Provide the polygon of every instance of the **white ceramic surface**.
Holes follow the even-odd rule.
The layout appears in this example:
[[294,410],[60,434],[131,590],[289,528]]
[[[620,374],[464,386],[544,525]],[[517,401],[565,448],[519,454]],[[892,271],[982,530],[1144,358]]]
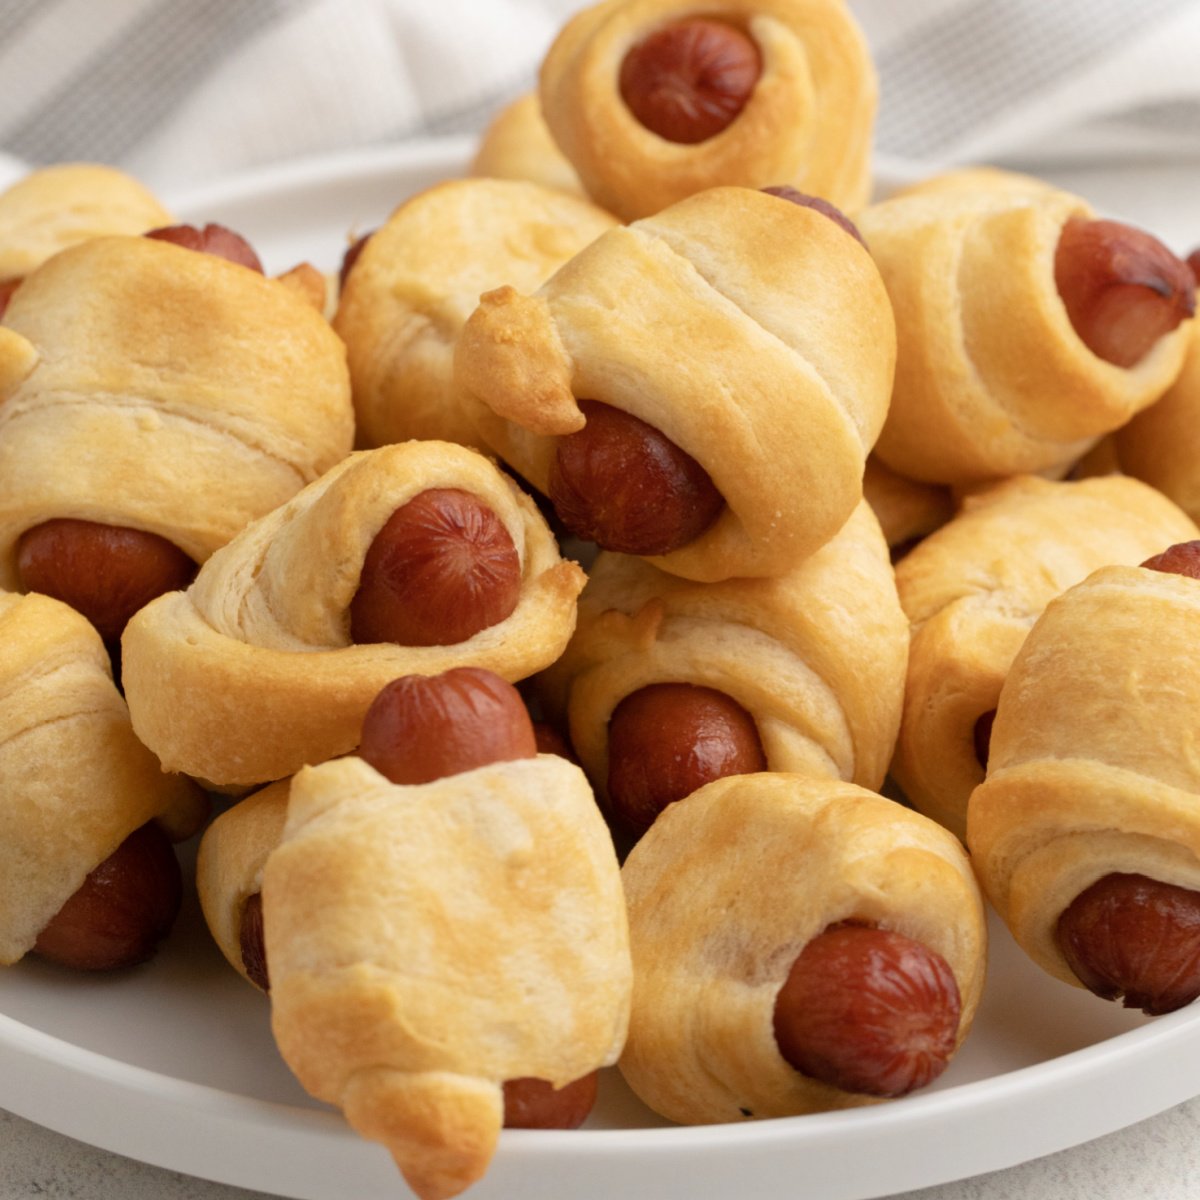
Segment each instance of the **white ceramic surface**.
[[[470,1193],[479,1200],[531,1200],[753,1196],[762,1200],[864,1200],[1010,1166],[1130,1125],[1200,1091],[1200,1009],[1148,1020],[1047,978],[1026,960],[995,924],[989,981],[972,1035],[943,1078],[922,1095],[849,1112],[699,1129],[669,1128],[631,1096],[614,1070],[606,1073],[599,1103],[585,1130],[564,1133],[506,1132],[488,1177]],[[387,1153],[353,1135],[337,1114],[307,1099],[281,1062],[270,1039],[267,1003],[228,968],[209,939],[195,902],[188,901],[173,939],[154,962],[114,978],[80,977],[31,960],[0,972],[0,1106],[62,1133],[133,1158],[209,1179],[305,1200],[388,1200],[405,1193]],[[220,220],[248,236],[273,272],[306,258],[326,271],[335,269],[349,237],[374,227],[408,193],[462,169],[467,147],[454,141],[285,167],[179,199],[174,206],[188,220]]]

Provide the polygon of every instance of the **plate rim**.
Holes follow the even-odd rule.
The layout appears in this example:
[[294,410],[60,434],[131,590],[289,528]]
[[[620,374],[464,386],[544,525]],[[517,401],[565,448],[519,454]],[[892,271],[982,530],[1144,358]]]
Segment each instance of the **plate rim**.
[[[945,1116],[963,1114],[982,1124],[999,1114],[1018,1115],[1030,1092],[1063,1094],[1101,1081],[1132,1062],[1144,1073],[1189,1051],[1200,1066],[1200,1011],[1193,1006],[1070,1052],[995,1075],[882,1104],[832,1112],[754,1120],[744,1124],[556,1131],[550,1138],[538,1131],[504,1130],[493,1170],[555,1167],[619,1150],[633,1161],[676,1160],[683,1149],[701,1163],[726,1150],[774,1153],[786,1160],[812,1153],[812,1147],[873,1138],[899,1144],[920,1129],[939,1137]],[[252,1131],[302,1132],[364,1158],[379,1151],[354,1133],[334,1108],[305,1108],[182,1079],[88,1049],[0,1012],[0,1070],[8,1063],[40,1064],[52,1089],[69,1075],[162,1104],[164,1120],[174,1111],[210,1116],[215,1130],[226,1130],[231,1117]],[[461,176],[475,140],[461,135],[289,160],[163,195],[171,208],[185,212],[272,199],[281,194],[332,185],[342,188],[434,171]],[[884,1191],[872,1183],[837,1191],[837,1200],[865,1200],[908,1188],[933,1186],[1017,1164],[1100,1137],[1151,1116],[1200,1093],[1200,1082],[1189,1083],[1190,1071],[1167,1072],[1169,1085],[1150,1093],[1133,1087],[1087,1119],[1039,1129],[1036,1144],[990,1143],[986,1154],[977,1146],[892,1178]],[[222,1183],[275,1190],[279,1187],[228,1165],[236,1155],[205,1170],[179,1166],[177,1156],[137,1138],[100,1137],[76,1120],[49,1121],[34,1097],[24,1107],[6,1098],[4,1108],[46,1127],[134,1159]],[[472,1194],[490,1194],[486,1179]],[[386,1160],[388,1177],[395,1180],[394,1167]]]

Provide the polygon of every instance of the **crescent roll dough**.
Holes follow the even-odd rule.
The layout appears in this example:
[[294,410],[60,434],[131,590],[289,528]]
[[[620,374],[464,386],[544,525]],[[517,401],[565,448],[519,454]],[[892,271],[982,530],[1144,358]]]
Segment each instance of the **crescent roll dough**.
[[1191,669],[1200,619],[1200,581],[1137,567],[1113,566],[1100,569],[1046,607],[1012,666],[1000,697],[987,778],[971,795],[967,839],[984,889],[1021,947],[1050,975],[1080,986],[1055,943],[1058,917],[1078,894],[1109,873],[1133,873],[1200,891],[1200,766],[1194,752],[1194,718],[1200,704],[1200,675]]
[[195,881],[203,915],[214,940],[231,966],[249,982],[253,983],[246,971],[242,956],[241,929],[243,909],[250,896],[261,892],[263,870],[268,856],[281,841],[287,813],[291,779],[282,779],[248,795],[220,814],[205,829],[197,851]]
[[530,182],[472,179],[442,183],[405,202],[368,240],[347,279],[333,326],[347,345],[360,445],[377,445],[414,438],[438,439],[479,446],[481,439],[453,386],[453,353],[456,338],[484,292],[505,283],[532,291],[573,255],[617,222],[588,202]]
[[5,593],[0,596],[0,964],[13,964],[32,948],[42,930],[83,883],[87,875],[114,852],[129,834],[154,818],[177,840],[191,836],[202,823],[208,808],[202,793],[190,781],[163,773],[156,759],[134,736],[125,704],[113,682],[107,650],[91,624],[67,605],[42,595],[19,596]]
[[1177,503],[1195,520],[1200,520],[1200,420],[1200,321],[1191,321],[1189,327],[1186,358],[1178,379],[1160,400],[1140,413],[1113,436],[1121,469],[1157,488]]
[[534,487],[547,492],[556,438],[586,424],[576,398],[600,401],[626,411],[659,430],[705,468],[727,504],[714,523],[690,544],[650,560],[674,575],[709,582],[739,576],[768,576],[785,572],[832,537],[861,500],[864,463],[886,413],[893,368],[893,317],[878,272],[859,242],[822,213],[749,189],[717,187],[636,224],[611,230],[563,266],[533,297],[505,287],[486,294],[463,330],[456,356],[456,377],[477,403],[477,424],[486,441]]
[[268,858],[263,879],[264,928],[272,985],[272,1028],[284,1059],[310,1094],[340,1107],[359,1134],[386,1145],[415,1192],[425,1200],[453,1196],[485,1173],[504,1119],[503,1081],[533,1076],[560,1087],[616,1060],[625,1036],[632,979],[624,901],[613,844],[580,769],[552,755],[533,759],[498,763],[420,786],[395,786],[360,759],[350,758],[303,770],[294,780],[283,842]]
[[954,502],[952,491],[943,486],[908,480],[887,468],[872,455],[866,461],[863,484],[864,497],[877,517],[889,546],[896,550],[904,548],[946,523],[953,516]]
[[[545,667],[558,656],[574,629],[577,596],[585,580],[580,567],[559,557],[557,545],[532,501],[481,454],[450,443],[410,442],[352,454],[283,506],[255,522],[205,564],[188,591],[167,594],[143,608],[128,625],[122,641],[124,683],[136,732],[170,769],[184,771],[220,787],[256,784],[290,775],[306,763],[317,763],[355,748],[366,709],[384,684],[407,673],[436,674],[462,664],[489,668],[513,682]],[[461,489],[481,498],[498,516],[517,548],[522,580],[518,605],[508,617],[458,644],[421,647],[350,643],[348,608],[358,588],[365,553],[394,510],[433,487]]]
[[200,563],[251,520],[274,508],[339,461],[350,449],[354,428],[344,350],[325,320],[286,286],[224,259],[144,237],[98,238],[64,251],[26,278],[10,303],[0,335],[0,550],[0,586],[16,587],[15,547],[22,532],[53,517],[72,517],[144,530],[163,536]]
[[583,198],[585,194],[577,175],[554,141],[542,115],[539,96],[534,92],[523,95],[500,111],[488,125],[477,148],[470,168],[472,176],[529,181]]
[[[716,5],[689,0],[608,0],[578,13],[562,30],[542,64],[539,89],[543,113],[556,142],[577,171],[588,193],[601,205],[626,220],[647,216],[708,187],[731,184],[753,187],[788,184],[850,209],[866,202],[869,190],[869,155],[877,102],[877,81],[866,43],[847,6],[839,0],[722,0]],[[741,112],[725,130],[694,145],[667,141],[641,124],[621,97],[618,80],[625,54],[646,36],[675,21],[694,17],[710,17],[742,29],[757,44],[762,64],[761,75]]]
[[115,168],[96,164],[74,163],[46,167],[33,171],[0,194],[0,280],[23,277],[64,248],[100,236],[118,234],[138,235],[148,230],[172,224],[174,218],[140,182]]
[[888,194],[887,198],[891,199],[918,194],[949,191],[970,191],[991,192],[1010,191],[1019,193],[1055,190],[1051,185],[1033,176],[1002,168],[986,165],[972,165],[939,172],[898,188]]
[[988,191],[966,188],[936,190],[886,201],[861,211],[855,219],[882,273],[896,314],[898,353],[892,404],[875,453],[900,475],[931,482],[965,484],[1066,466],[1082,455],[1096,438],[1118,427],[1162,395],[1179,373],[1188,335],[1186,323],[1165,337],[1134,367],[1126,370],[1096,357],[1075,332],[1055,283],[1055,253],[1062,228],[1070,218],[1095,216],[1083,199],[1051,189],[1004,187]]
[[877,788],[883,783],[898,728],[907,657],[906,628],[881,530],[866,504],[861,504],[834,540],[787,574],[771,580],[735,579],[708,585],[679,580],[634,557],[606,553],[599,555],[580,602],[578,629],[562,658],[538,679],[551,711],[568,719],[573,746],[599,795],[606,797],[609,719],[620,701],[639,689],[655,683],[679,682],[714,688],[732,697],[753,717],[770,770],[803,771]]
[[1148,486],[1122,476],[1104,476],[1076,482],[1053,482],[1031,477],[1016,478],[970,496],[957,517],[928,537],[895,567],[899,597],[911,624],[911,644],[903,718],[891,772],[911,804],[963,836],[968,797],[985,774],[975,751],[975,723],[995,709],[1006,675],[1029,630],[1049,601],[1102,565],[1140,562],[1174,543],[1198,537],[1196,527],[1180,509]]
[[958,1043],[968,1034],[983,986],[987,946],[983,903],[966,854],[956,839],[938,825],[888,799],[846,783],[772,772],[717,780],[667,808],[631,852],[621,872],[628,902],[634,983],[630,1028],[619,1068],[637,1095],[657,1112],[675,1121],[694,1124],[791,1115],[874,1103],[875,1097],[845,1091],[794,1070],[778,1050],[773,1027],[774,1002],[800,949],[832,924],[852,919],[902,934],[941,954],[954,974],[962,1000]]

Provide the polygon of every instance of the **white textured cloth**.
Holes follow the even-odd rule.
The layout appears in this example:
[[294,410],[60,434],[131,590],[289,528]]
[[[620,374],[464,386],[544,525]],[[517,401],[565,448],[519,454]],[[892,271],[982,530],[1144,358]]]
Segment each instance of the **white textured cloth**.
[[[538,63],[558,28],[582,0],[103,0],[0,0],[0,152],[9,155],[9,174],[27,164],[86,159],[122,165],[152,186],[178,188],[270,162],[351,148],[386,145],[417,136],[478,131],[505,101],[533,85]],[[1200,159],[1200,1],[1187,0],[849,0],[871,44],[883,83],[877,145],[880,161],[909,174],[956,162],[987,161],[1034,169],[1043,163]]]

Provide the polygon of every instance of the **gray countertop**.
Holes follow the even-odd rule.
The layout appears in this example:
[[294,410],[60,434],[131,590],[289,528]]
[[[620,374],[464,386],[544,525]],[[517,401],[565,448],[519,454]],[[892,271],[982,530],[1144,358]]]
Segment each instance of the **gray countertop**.
[[[897,1195],[892,1200],[1036,1200],[1043,1197],[1064,1200],[1191,1200],[1200,1195],[1200,1097],[1107,1136],[1012,1168],[961,1181]],[[31,1197],[76,1198],[83,1200],[260,1200],[264,1194],[193,1178],[107,1153],[0,1111],[0,1200],[24,1200]],[[410,1194],[397,1177],[397,1200]]]

